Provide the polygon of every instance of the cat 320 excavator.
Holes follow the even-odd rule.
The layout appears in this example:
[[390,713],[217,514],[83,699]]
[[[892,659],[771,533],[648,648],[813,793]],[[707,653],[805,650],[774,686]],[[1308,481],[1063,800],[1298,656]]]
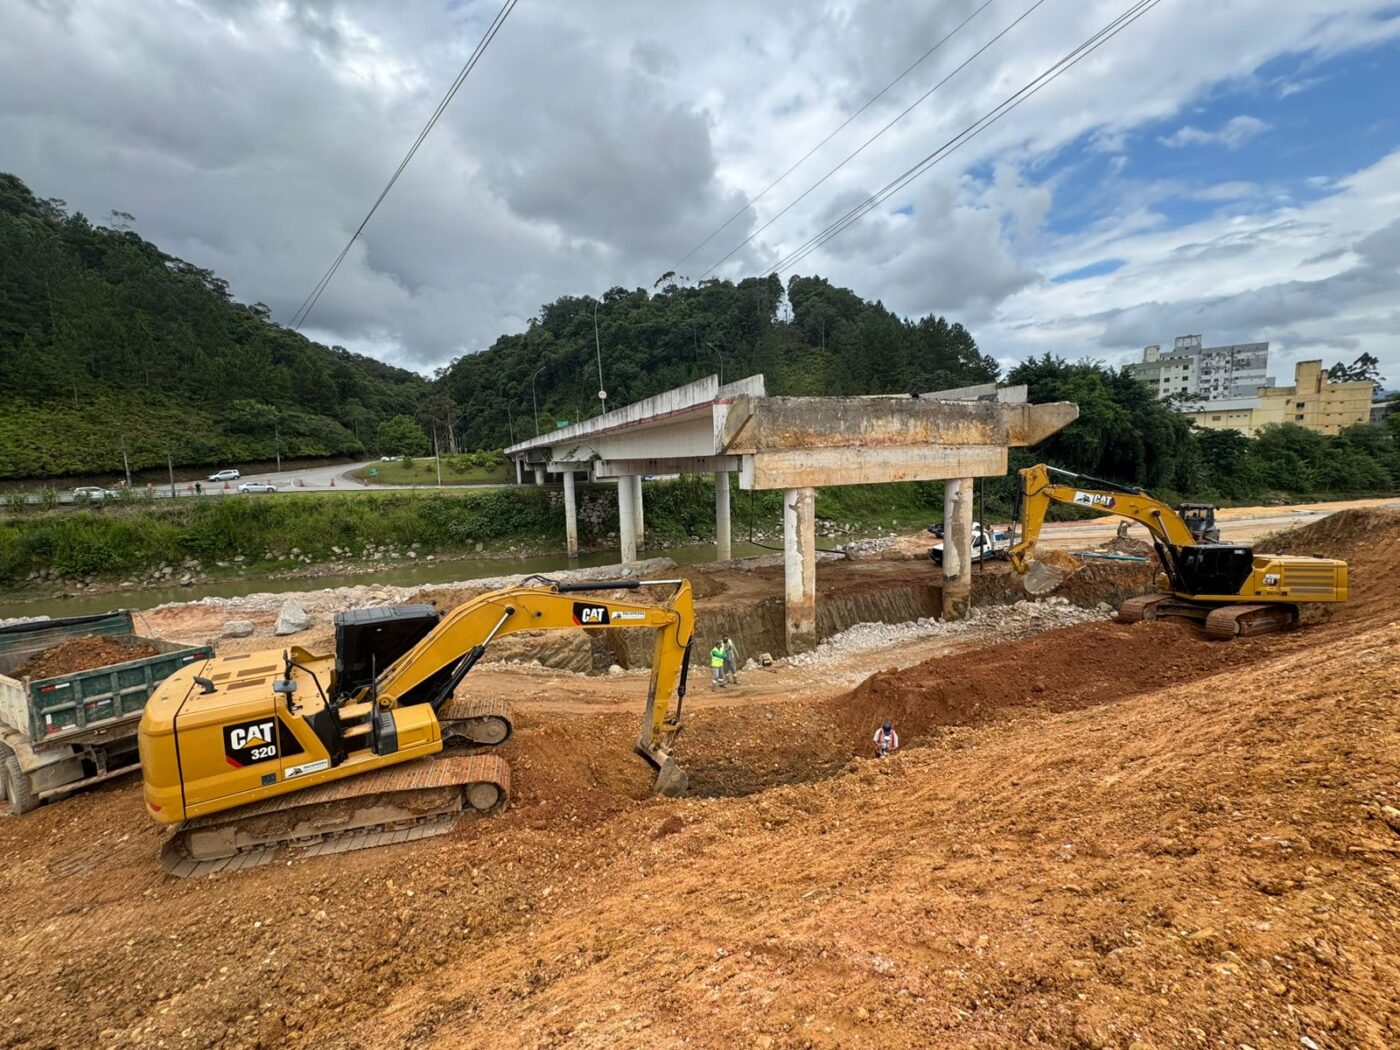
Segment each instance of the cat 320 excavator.
[[1212,505],[1193,503],[1174,509],[1143,490],[1068,472],[1041,464],[1021,470],[1017,518],[1022,533],[1007,555],[1015,572],[1025,574],[1027,591],[1040,594],[1064,578],[1053,567],[1031,560],[1050,503],[1067,504],[1102,513],[1119,515],[1145,525],[1150,534],[1162,569],[1157,578],[1159,592],[1127,600],[1118,611],[1121,623],[1174,616],[1202,623],[1208,636],[1224,639],[1276,631],[1297,623],[1300,603],[1343,603],[1348,597],[1347,563],[1334,559],[1258,553],[1247,546],[1220,542]]
[[[442,834],[466,812],[489,814],[506,807],[511,786],[508,764],[480,748],[504,743],[511,733],[508,706],[500,700],[455,698],[459,684],[498,636],[512,632],[573,629],[651,628],[656,636],[650,684],[637,752],[659,771],[657,788],[683,789],[685,778],[668,753],[680,724],[694,620],[692,593],[688,580],[560,582],[533,576],[515,587],[483,594],[442,616],[431,606],[385,607],[338,614],[333,655],[315,655],[299,647],[220,657],[188,666],[161,683],[145,707],[138,737],[147,810],[159,823],[180,825],[161,853],[165,869],[179,877],[264,864],[283,846],[307,847],[307,855],[338,852]],[[675,588],[664,604],[625,603],[599,593],[656,586]]]

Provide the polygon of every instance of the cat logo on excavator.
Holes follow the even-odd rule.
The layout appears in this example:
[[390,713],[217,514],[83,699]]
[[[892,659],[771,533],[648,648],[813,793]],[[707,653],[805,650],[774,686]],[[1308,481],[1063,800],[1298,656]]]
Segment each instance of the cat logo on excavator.
[[601,625],[608,625],[610,621],[610,612],[608,606],[579,602],[574,602],[573,607],[573,621],[580,626]]

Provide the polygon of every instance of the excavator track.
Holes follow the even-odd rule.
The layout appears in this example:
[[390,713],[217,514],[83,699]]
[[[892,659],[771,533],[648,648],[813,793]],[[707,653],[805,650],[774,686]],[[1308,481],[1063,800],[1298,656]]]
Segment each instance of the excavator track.
[[1145,620],[1153,620],[1157,618],[1157,607],[1174,596],[1168,594],[1153,593],[1128,599],[1121,604],[1117,613],[1117,621],[1121,623],[1133,623]]
[[1293,626],[1298,622],[1299,611],[1295,605],[1281,604],[1227,605],[1212,611],[1205,620],[1205,630],[1208,637],[1224,640],[1273,633]]
[[184,822],[162,849],[162,865],[169,874],[181,878],[242,869],[272,862],[283,849],[298,849],[302,858],[405,842],[448,832],[466,812],[489,816],[509,804],[510,767],[496,755],[480,754],[426,758],[324,784]]
[[506,742],[512,734],[511,707],[507,701],[495,699],[453,698],[438,713],[445,747],[479,745],[497,746]]

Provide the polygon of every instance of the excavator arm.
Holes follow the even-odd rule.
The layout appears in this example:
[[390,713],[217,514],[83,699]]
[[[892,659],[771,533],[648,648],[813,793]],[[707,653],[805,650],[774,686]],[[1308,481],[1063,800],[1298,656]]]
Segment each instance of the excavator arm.
[[[1008,553],[1009,561],[1016,572],[1024,574],[1029,571],[1037,540],[1050,504],[1061,503],[1086,508],[1096,512],[1119,515],[1141,523],[1150,531],[1157,546],[1170,548],[1197,546],[1198,540],[1173,508],[1140,489],[1123,486],[1038,464],[1021,470],[1017,517],[1021,534]],[[1063,482],[1052,481],[1051,474],[1067,479]]]
[[[382,710],[408,703],[428,703],[438,712],[497,636],[524,631],[582,629],[651,628],[657,633],[644,720],[635,749],[659,769],[667,759],[667,750],[679,728],[680,706],[685,693],[688,656],[695,620],[691,587],[687,579],[656,581],[622,580],[575,584],[544,581],[548,586],[525,586],[487,593],[455,608],[419,642],[376,676],[355,700],[373,700]],[[675,591],[664,605],[643,604],[600,597],[599,593],[659,585],[675,585]]]

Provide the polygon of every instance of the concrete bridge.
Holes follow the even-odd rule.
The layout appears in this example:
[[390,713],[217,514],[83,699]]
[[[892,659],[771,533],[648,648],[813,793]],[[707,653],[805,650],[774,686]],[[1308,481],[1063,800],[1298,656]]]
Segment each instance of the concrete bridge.
[[1036,444],[1077,418],[1074,403],[1026,404],[1024,388],[997,390],[994,385],[920,395],[848,397],[767,397],[760,374],[724,386],[715,375],[505,449],[523,483],[527,471],[542,485],[548,473],[563,475],[568,555],[578,554],[575,473],[617,482],[622,562],[634,562],[644,530],[643,477],[656,474],[712,474],[715,482],[717,559],[731,558],[730,480],[737,473],[741,490],[783,489],[786,620],[789,653],[816,646],[815,535],[815,487],[936,479],[945,483],[945,513],[943,611],[948,619],[967,615],[971,584],[972,478],[1005,475],[1009,447]]

